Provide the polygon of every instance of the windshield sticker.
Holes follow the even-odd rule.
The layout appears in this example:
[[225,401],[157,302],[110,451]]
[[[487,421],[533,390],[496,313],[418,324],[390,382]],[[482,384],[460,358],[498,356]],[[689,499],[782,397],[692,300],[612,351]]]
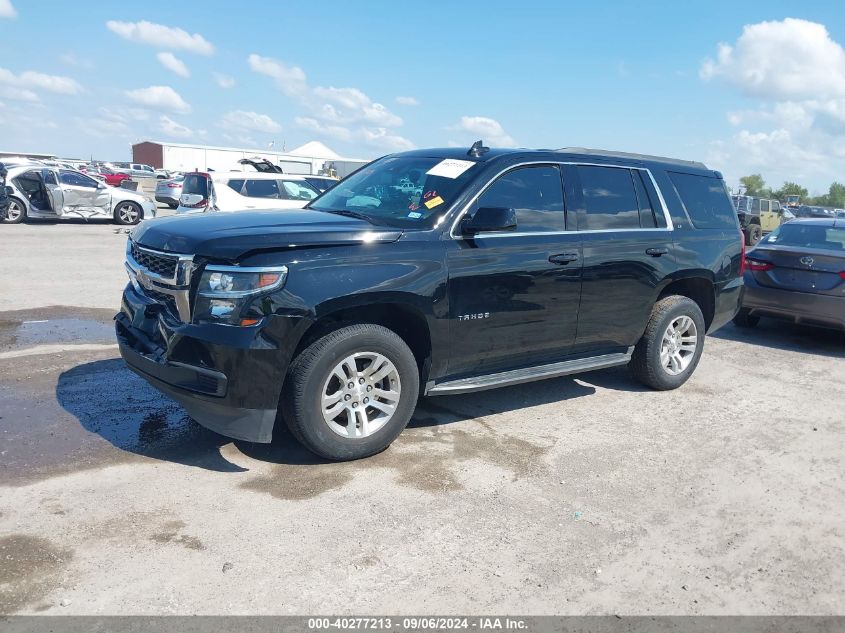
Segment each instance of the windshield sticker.
[[407,217],[413,219],[417,219],[421,218],[423,214],[419,212],[412,212],[407,215]]
[[444,200],[439,196],[427,200],[424,204],[427,209],[431,209],[439,205],[444,203]]
[[427,175],[444,177],[452,179],[457,178],[476,163],[471,161],[452,159],[444,159],[426,172]]

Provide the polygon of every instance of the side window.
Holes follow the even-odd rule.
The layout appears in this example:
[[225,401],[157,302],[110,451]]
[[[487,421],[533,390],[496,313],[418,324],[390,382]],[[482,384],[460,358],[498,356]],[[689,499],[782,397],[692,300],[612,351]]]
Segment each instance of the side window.
[[755,214],[759,214],[761,209],[761,203],[760,199],[756,198],[753,198],[752,201],[751,211]]
[[281,198],[277,182],[276,180],[269,180],[249,179],[245,181],[244,190],[244,195],[249,197],[277,199]]
[[781,213],[781,206],[779,201],[773,201],[771,202],[772,208],[772,210],[777,213]]
[[244,179],[233,179],[228,181],[228,186],[235,191],[240,194],[244,195],[243,189],[245,181]]
[[[675,172],[667,172],[683,205],[693,224],[697,228],[735,229],[739,226],[736,214],[722,179],[708,176]],[[754,200],[759,212],[759,198]]]
[[646,191],[642,170],[632,170],[631,172],[639,204],[640,218],[640,228],[656,228],[657,226],[654,204]]
[[59,177],[62,184],[70,186],[75,186],[91,188],[96,188],[97,184],[96,181],[78,172],[66,170],[62,170]]
[[58,181],[54,171],[46,169],[41,172],[44,183],[50,185],[58,185]]
[[281,180],[282,189],[284,198],[292,200],[311,200],[317,197],[319,194],[304,182]]
[[761,212],[768,212],[771,210],[770,205],[770,201],[768,200],[761,200]]
[[633,174],[630,169],[611,167],[579,166],[577,169],[582,188],[584,212],[579,220],[579,230],[633,229],[640,229],[640,208],[634,186]]
[[564,231],[566,227],[561,179],[559,168],[552,165],[518,168],[501,176],[487,188],[477,200],[476,207],[499,207],[515,209],[517,216],[517,231],[526,232]]

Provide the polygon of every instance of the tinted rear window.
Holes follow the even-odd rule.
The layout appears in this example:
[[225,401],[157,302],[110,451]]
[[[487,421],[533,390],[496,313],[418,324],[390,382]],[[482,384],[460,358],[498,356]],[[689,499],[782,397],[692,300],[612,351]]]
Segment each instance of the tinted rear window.
[[584,210],[583,223],[579,220],[579,230],[635,229],[640,227],[640,210],[631,171],[623,168],[609,167],[579,166],[577,169],[583,192]]
[[672,172],[667,172],[695,228],[714,229],[722,229],[739,228],[735,210],[721,179],[697,175]]
[[767,244],[773,244],[787,246],[845,251],[845,227],[836,227],[812,224],[787,223],[782,225],[775,231],[766,236],[761,242]]
[[185,176],[183,184],[183,194],[198,194],[206,198],[208,197],[208,181],[205,176],[194,174],[190,174]]

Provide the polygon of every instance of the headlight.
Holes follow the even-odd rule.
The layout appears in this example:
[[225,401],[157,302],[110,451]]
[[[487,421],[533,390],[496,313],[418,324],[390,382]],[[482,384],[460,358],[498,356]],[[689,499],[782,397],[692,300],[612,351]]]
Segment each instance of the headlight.
[[288,271],[287,267],[252,267],[218,266],[211,265],[206,267],[200,280],[195,305],[194,322],[212,322],[236,325],[255,325],[267,312],[260,306],[253,307],[254,299],[279,289],[284,285]]

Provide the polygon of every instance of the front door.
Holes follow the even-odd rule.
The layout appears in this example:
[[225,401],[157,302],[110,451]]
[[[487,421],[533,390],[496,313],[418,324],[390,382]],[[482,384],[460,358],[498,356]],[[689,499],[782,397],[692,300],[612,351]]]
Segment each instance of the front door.
[[580,165],[566,167],[567,180],[576,182],[578,197],[573,206],[577,207],[578,229],[583,245],[582,290],[577,334],[574,350],[579,353],[620,351],[635,344],[643,333],[657,294],[657,285],[673,271],[674,256],[671,230],[648,172],[643,169],[607,166]]
[[79,172],[71,170],[60,170],[59,175],[60,184],[64,198],[64,215],[78,215],[84,217],[88,217],[92,215],[110,215],[109,209],[110,199],[109,191],[105,187],[101,188],[96,180]]
[[450,244],[447,257],[449,279],[448,290],[451,351],[448,372],[451,377],[483,374],[558,360],[568,352],[575,339],[581,281],[581,249],[578,235],[567,229],[560,168],[555,164],[518,167],[500,176],[483,191],[468,213],[483,207],[503,207],[516,209],[517,226],[514,231],[491,232],[459,237]]

